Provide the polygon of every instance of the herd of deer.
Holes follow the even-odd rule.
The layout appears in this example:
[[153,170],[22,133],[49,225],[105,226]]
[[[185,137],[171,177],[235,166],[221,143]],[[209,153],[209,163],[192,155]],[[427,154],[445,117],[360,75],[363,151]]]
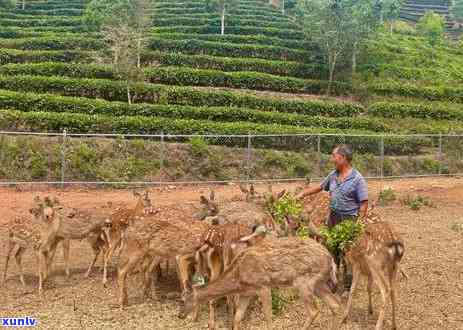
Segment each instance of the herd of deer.
[[[25,285],[21,260],[26,249],[33,249],[37,258],[39,281],[39,295],[43,297],[43,283],[48,278],[58,243],[63,247],[66,275],[69,276],[69,257],[70,241],[86,239],[95,254],[84,276],[89,277],[99,255],[103,254],[103,284],[107,284],[109,262],[114,254],[119,253],[117,279],[120,307],[128,305],[127,280],[128,275],[137,272],[143,277],[143,298],[150,296],[162,262],[175,261],[182,294],[181,318],[191,313],[197,318],[200,304],[209,303],[209,328],[215,328],[215,303],[219,298],[226,297],[234,330],[238,329],[251,300],[255,295],[260,298],[268,330],[272,327],[271,289],[278,287],[293,287],[297,289],[308,313],[307,321],[303,328],[308,328],[319,313],[313,298],[318,297],[327,304],[332,313],[343,317],[333,323],[333,328],[338,328],[347,319],[352,306],[354,291],[362,274],[368,278],[369,312],[372,313],[372,287],[374,282],[379,289],[382,298],[376,329],[383,329],[387,299],[392,300],[392,327],[396,329],[396,286],[400,260],[404,252],[404,246],[390,224],[370,214],[367,218],[363,233],[350,247],[345,256],[353,271],[353,281],[346,308],[342,305],[339,296],[332,291],[337,282],[337,268],[331,255],[321,242],[311,238],[302,239],[292,235],[282,238],[280,230],[265,205],[275,202],[285,195],[286,191],[276,194],[270,189],[265,193],[259,193],[252,187],[239,186],[244,194],[219,204],[212,191],[209,197],[201,196],[199,205],[192,203],[177,203],[172,206],[154,209],[148,192],[134,194],[138,200],[133,208],[118,208],[110,214],[89,214],[62,206],[58,200],[47,197],[42,200],[37,197],[31,210],[32,218],[15,219],[8,226],[8,245],[3,277],[6,282],[9,259],[13,255],[19,269],[21,283]],[[304,202],[304,213],[310,224],[311,231],[316,234],[318,225],[326,219],[328,211],[326,194],[318,197],[308,197]],[[193,283],[195,278],[208,278],[208,283]]]

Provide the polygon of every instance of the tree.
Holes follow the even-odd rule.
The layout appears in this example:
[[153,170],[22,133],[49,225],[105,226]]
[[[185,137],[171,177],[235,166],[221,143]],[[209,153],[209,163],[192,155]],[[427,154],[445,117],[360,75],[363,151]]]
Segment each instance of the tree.
[[361,45],[367,39],[376,31],[378,24],[378,19],[375,13],[374,3],[369,0],[301,0],[298,5],[297,10],[298,16],[301,21],[306,36],[309,41],[315,43],[324,53],[327,63],[329,71],[329,81],[327,94],[331,93],[331,87],[335,72],[336,66],[341,60],[346,61],[346,57],[351,53],[352,67],[352,72],[355,73],[356,69],[358,52]]
[[234,5],[235,5],[237,0],[206,0],[207,2],[207,7],[216,9],[219,12],[221,20],[221,35],[225,35],[225,17],[227,9],[228,9]]
[[150,6],[150,0],[92,0],[86,10],[85,16],[85,20],[90,29],[96,29],[101,31],[107,47],[97,56],[100,61],[105,62],[109,61],[117,78],[126,81],[127,85],[127,98],[129,105],[133,100],[131,93],[133,84],[144,80],[143,71],[141,68],[141,56],[147,45],[147,37],[151,23]]
[[398,19],[402,5],[403,0],[377,0],[375,6],[375,10],[379,18],[379,23],[382,24],[385,22],[389,24],[390,30],[391,35],[393,27],[392,22]]
[[458,21],[459,22],[463,22],[463,0],[454,0],[452,5],[451,8],[451,14],[454,20]]
[[444,31],[444,21],[443,17],[437,14],[432,11],[427,11],[424,16],[420,19],[416,25],[416,29],[420,35],[427,39],[431,46],[435,46],[440,43],[443,39]]
[[14,9],[16,6],[16,1],[14,0],[0,0],[0,8],[7,9]]

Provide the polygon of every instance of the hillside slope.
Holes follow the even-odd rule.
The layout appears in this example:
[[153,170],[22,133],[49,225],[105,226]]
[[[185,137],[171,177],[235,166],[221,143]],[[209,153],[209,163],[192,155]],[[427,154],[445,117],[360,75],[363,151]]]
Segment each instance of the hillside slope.
[[[334,97],[324,99],[326,70],[319,49],[305,42],[299,26],[265,1],[257,0],[242,0],[227,16],[224,36],[219,36],[220,24],[218,15],[207,10],[203,0],[156,1],[153,7],[153,26],[150,34],[149,49],[142,57],[146,80],[135,87],[135,104],[127,105],[124,83],[116,80],[109,67],[92,63],[93,51],[104,47],[99,34],[86,32],[81,16],[85,5],[83,1],[69,0],[27,2],[26,10],[0,11],[0,109],[0,129],[14,129],[82,132],[153,133],[202,133],[239,134],[255,133],[268,134],[330,132],[355,133],[434,133],[463,132],[463,50],[447,46],[432,49],[420,38],[412,35],[384,34],[370,44],[361,68],[364,88],[353,91],[348,83],[335,82]],[[288,95],[310,95],[310,97],[288,97]]]

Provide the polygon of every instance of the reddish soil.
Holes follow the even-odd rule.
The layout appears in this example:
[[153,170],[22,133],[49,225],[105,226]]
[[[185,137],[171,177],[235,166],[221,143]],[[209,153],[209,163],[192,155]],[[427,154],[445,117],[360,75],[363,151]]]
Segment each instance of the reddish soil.
[[[453,224],[463,224],[463,180],[459,178],[444,178],[375,182],[369,182],[371,194],[374,199],[381,187],[392,186],[400,198],[408,194],[419,194],[430,198],[434,205],[413,211],[397,202],[379,209],[384,218],[394,224],[407,245],[402,267],[409,276],[408,280],[400,279],[399,287],[398,328],[403,329],[463,329],[463,260],[460,253],[463,233],[453,230]],[[101,283],[100,260],[97,264],[97,269],[89,279],[84,279],[83,275],[93,255],[87,243],[74,241],[71,250],[71,279],[67,282],[64,276],[61,250],[59,250],[52,277],[46,284],[45,299],[41,301],[36,291],[37,280],[34,257],[31,251],[27,252],[23,262],[25,270],[27,286],[23,288],[20,284],[16,265],[12,262],[6,283],[0,296],[0,317],[11,316],[33,316],[39,319],[39,328],[72,328],[125,329],[129,328],[180,329],[194,329],[207,328],[207,308],[203,307],[198,322],[178,319],[179,290],[173,264],[167,277],[160,280],[153,299],[142,303],[138,275],[132,276],[129,282],[129,307],[121,312],[117,305],[115,274],[117,259],[112,262],[109,285],[105,288]],[[134,203],[130,191],[72,188],[61,190],[34,187],[26,189],[0,188],[0,206],[3,214],[1,221],[5,222],[17,215],[26,213],[36,195],[55,194],[64,205],[90,210],[99,209],[109,201],[116,205]],[[155,188],[151,189],[155,204],[161,206],[197,200],[200,192],[207,193],[208,187]],[[363,280],[354,301],[352,317],[341,329],[373,329],[378,311],[376,307],[373,316],[368,315],[365,285]],[[305,313],[301,302],[297,300],[285,305],[282,312],[274,316],[275,329],[302,328]],[[265,327],[260,305],[257,299],[250,308],[243,324],[243,329],[260,329]],[[324,329],[331,321],[331,316],[326,307],[320,303],[321,313],[312,325],[313,329]],[[230,198],[239,191],[235,185],[215,187],[218,199]],[[219,329],[230,327],[223,305],[218,316]],[[0,257],[2,268],[5,255],[6,232],[0,231]],[[391,328],[390,309],[388,305],[385,329]],[[380,295],[376,292],[374,296],[374,306],[378,307]]]

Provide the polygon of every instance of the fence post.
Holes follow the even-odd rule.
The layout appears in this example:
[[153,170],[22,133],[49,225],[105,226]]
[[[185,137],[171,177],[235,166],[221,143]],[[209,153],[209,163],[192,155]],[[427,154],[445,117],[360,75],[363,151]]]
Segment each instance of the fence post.
[[61,188],[64,188],[65,176],[66,156],[66,142],[67,132],[65,128],[62,133],[61,155]]
[[321,179],[322,175],[321,162],[321,136],[319,135],[317,135],[317,156],[318,166],[317,164],[318,170],[318,175]]
[[442,173],[442,159],[443,161],[442,152],[442,133],[439,133],[438,150],[438,159],[439,163],[438,170],[438,174],[441,175]]
[[384,137],[382,134],[380,141],[380,176],[381,180],[383,180],[384,174]]
[[251,137],[251,133],[248,133],[247,140],[247,145],[246,164],[246,181],[249,181],[250,179],[251,165],[251,152],[252,144]]
[[161,182],[163,181],[162,176],[163,178],[164,166],[164,156],[165,158],[164,151],[165,144],[164,146],[164,133],[165,132],[161,131],[160,142],[160,160],[159,171],[160,175],[159,178],[159,182]]

